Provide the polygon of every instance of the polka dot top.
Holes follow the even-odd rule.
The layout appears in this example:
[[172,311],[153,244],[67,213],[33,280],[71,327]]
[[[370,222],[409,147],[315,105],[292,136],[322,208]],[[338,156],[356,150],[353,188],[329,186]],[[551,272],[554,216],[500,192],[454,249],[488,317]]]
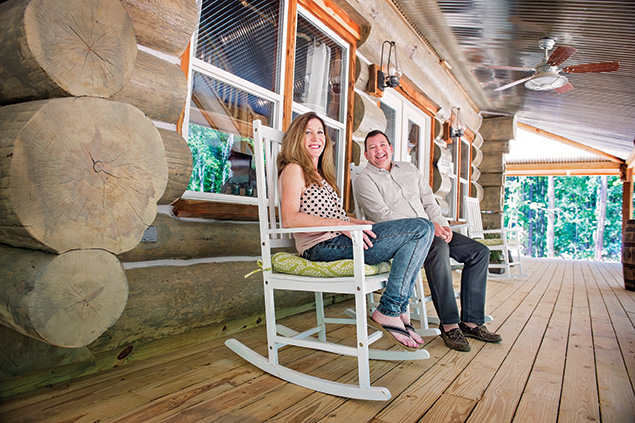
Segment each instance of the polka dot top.
[[306,189],[301,198],[300,211],[315,216],[325,218],[335,218],[347,221],[350,221],[342,207],[341,200],[334,189],[323,179],[320,186],[313,184]]
[[[350,221],[343,208],[341,199],[333,188],[323,179],[320,185],[312,184],[303,193],[300,200],[300,211],[315,216],[325,218],[332,218]],[[319,243],[340,235],[341,233],[337,231],[332,231],[328,232],[302,233],[294,234],[297,249],[300,254],[305,250]]]

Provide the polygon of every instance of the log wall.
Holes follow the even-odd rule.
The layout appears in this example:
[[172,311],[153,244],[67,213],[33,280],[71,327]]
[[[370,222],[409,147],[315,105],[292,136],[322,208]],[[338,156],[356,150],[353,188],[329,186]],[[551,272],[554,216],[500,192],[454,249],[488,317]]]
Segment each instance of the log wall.
[[[197,22],[196,0],[119,1],[115,0],[11,0],[0,3],[3,30],[0,35],[0,106],[0,209],[0,246],[2,261],[0,272],[0,323],[17,337],[26,336],[51,345],[81,349],[96,342],[114,324],[126,307],[128,280],[117,255],[135,248],[157,216],[157,204],[171,204],[185,191],[191,172],[191,154],[185,140],[173,130],[157,129],[151,120],[162,122],[161,127],[175,127],[187,95],[186,79],[175,58],[184,51]],[[6,355],[18,373],[33,371],[33,357]],[[85,359],[87,354],[66,354],[68,360]],[[138,52],[137,43],[151,48]],[[48,362],[41,356],[37,362]]]

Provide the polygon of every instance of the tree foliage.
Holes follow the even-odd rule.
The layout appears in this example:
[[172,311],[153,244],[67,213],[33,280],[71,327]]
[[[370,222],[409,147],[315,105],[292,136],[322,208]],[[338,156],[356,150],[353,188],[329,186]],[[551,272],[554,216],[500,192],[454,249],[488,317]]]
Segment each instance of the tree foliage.
[[225,183],[233,176],[231,167],[230,156],[235,143],[246,142],[253,147],[253,141],[248,138],[225,133],[214,129],[193,124],[190,124],[189,129],[188,144],[192,152],[193,160],[193,168],[191,180],[187,189],[192,191],[205,192],[220,193]]
[[[594,244],[597,233],[598,199],[600,183],[600,176],[573,177],[564,177],[554,177],[555,200],[554,256],[568,259],[594,259]],[[525,235],[523,242],[524,254],[534,257],[547,257],[547,231],[548,177],[507,177],[505,189],[505,222],[514,221],[524,229]],[[617,176],[609,176],[608,184],[607,208],[605,217],[604,238],[602,259],[606,261],[620,261],[621,245],[621,230],[622,184]]]

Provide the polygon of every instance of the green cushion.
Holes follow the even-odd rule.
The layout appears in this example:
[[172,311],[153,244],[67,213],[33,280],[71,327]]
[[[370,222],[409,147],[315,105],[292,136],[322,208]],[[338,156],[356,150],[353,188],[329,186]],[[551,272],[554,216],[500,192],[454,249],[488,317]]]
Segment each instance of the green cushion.
[[[273,270],[277,272],[304,276],[323,277],[342,277],[354,275],[353,266],[353,260],[349,259],[345,259],[331,262],[316,262],[305,259],[295,254],[284,252],[280,252],[272,255],[272,264]],[[364,265],[366,276],[390,272],[391,263],[387,261],[374,265]]]
[[[479,242],[487,246],[496,246],[503,245],[503,240],[500,238],[489,238],[485,239],[477,239]],[[507,245],[511,247],[512,246],[514,246],[518,243],[514,240],[510,238],[507,242]]]
[[503,240],[499,238],[489,238],[487,239],[477,239],[479,242],[487,246],[494,246],[501,245],[503,244]]

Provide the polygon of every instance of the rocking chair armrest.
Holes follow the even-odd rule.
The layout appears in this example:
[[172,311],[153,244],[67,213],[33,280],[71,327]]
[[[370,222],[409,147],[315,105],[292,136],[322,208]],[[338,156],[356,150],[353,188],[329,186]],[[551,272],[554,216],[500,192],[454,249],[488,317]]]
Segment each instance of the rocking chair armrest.
[[269,232],[281,233],[279,234],[290,233],[290,234],[297,233],[317,232],[340,231],[363,231],[372,229],[372,225],[368,224],[362,224],[358,225],[332,226],[299,227],[278,229],[274,231],[272,230]]

